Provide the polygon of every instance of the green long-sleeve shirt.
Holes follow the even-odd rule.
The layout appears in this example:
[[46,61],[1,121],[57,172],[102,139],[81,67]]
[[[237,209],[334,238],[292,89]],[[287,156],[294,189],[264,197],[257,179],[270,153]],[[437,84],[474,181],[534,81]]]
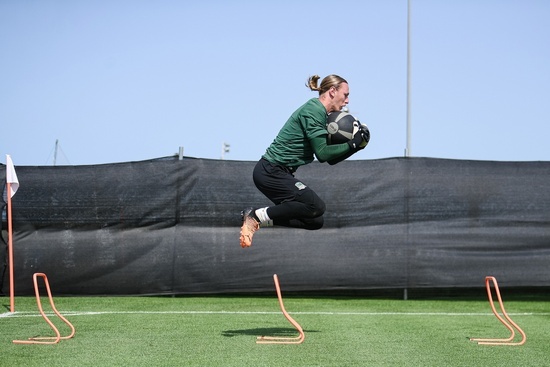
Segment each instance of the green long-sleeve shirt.
[[273,163],[289,167],[298,167],[312,162],[315,156],[321,162],[336,160],[350,153],[350,148],[347,143],[331,145],[327,145],[327,132],[326,128],[327,114],[326,110],[318,98],[312,98],[294,112],[283,126],[274,140],[268,148],[262,157]]

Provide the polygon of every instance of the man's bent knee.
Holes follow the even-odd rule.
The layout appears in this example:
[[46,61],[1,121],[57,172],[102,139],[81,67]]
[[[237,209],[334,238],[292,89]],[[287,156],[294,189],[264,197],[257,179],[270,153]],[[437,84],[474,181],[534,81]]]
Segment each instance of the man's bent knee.
[[[320,217],[324,214],[326,209],[326,205],[323,200],[316,195],[311,189],[300,196],[299,201],[307,205],[309,212],[308,218],[316,218]],[[322,221],[321,224],[322,227]]]

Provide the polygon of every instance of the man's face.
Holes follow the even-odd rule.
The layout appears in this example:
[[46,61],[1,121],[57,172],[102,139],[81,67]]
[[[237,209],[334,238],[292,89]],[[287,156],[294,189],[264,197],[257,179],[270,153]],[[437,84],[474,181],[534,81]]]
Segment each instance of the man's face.
[[341,83],[338,88],[334,88],[333,92],[333,96],[332,103],[333,111],[339,111],[349,103],[349,87],[347,83]]

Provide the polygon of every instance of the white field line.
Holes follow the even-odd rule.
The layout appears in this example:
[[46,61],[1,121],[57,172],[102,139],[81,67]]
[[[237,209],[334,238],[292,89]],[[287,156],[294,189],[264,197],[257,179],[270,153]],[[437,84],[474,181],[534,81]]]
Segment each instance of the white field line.
[[[282,312],[268,311],[198,311],[188,310],[190,311],[87,311],[58,311],[64,316],[82,316],[105,315],[205,315],[263,315],[280,314]],[[493,316],[493,313],[451,312],[338,312],[323,311],[319,312],[289,312],[289,314],[296,315],[344,316],[439,316]],[[24,311],[17,311],[13,313],[9,312],[0,314],[0,318],[37,317],[41,316],[38,312]],[[550,316],[550,312],[536,313],[529,313],[506,313],[510,316]],[[47,317],[56,315],[51,312],[46,312]]]

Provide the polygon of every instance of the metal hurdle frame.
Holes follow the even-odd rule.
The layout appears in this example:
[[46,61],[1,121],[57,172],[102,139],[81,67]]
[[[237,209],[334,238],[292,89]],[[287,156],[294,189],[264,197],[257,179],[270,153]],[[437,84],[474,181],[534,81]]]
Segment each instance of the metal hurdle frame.
[[[475,341],[479,345],[503,345],[516,346],[523,345],[526,341],[526,335],[522,329],[509,317],[505,310],[500,293],[496,278],[492,276],[487,276],[485,279],[485,283],[489,301],[493,313],[502,324],[510,331],[511,335],[507,338],[470,338],[471,341]],[[494,305],[491,289],[491,281],[494,285],[495,293],[496,293],[502,316],[497,311]],[[522,338],[519,342],[513,342],[516,330],[521,334]]]
[[301,344],[305,339],[305,335],[303,330],[301,326],[289,315],[284,306],[277,274],[274,274],[273,277],[278,298],[279,304],[283,314],[288,321],[297,329],[299,335],[295,337],[283,337],[265,336],[261,336],[257,337],[256,344]]
[[[13,343],[18,344],[57,344],[60,340],[71,339],[75,334],[75,328],[68,320],[59,313],[55,306],[46,274],[42,273],[34,273],[33,278],[37,305],[42,316],[54,331],[56,335],[55,337],[32,337],[25,340],[13,340]],[[54,313],[71,328],[71,333],[66,336],[62,336],[57,328],[46,315],[43,310],[40,298],[40,294],[38,284],[38,277],[43,278],[47,291],[49,301]]]

